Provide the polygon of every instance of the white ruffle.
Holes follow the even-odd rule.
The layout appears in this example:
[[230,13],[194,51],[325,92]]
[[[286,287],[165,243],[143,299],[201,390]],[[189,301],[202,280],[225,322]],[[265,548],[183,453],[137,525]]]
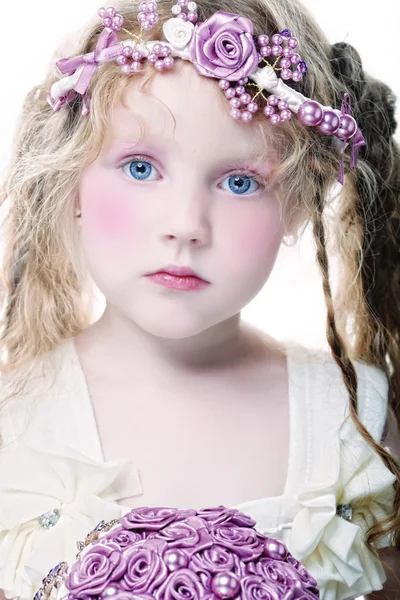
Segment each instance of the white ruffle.
[[[297,497],[298,505],[289,536],[286,541],[290,551],[306,568],[318,582],[320,589],[320,600],[347,600],[382,589],[386,576],[380,560],[374,557],[368,549],[364,541],[367,529],[378,520],[387,517],[393,505],[395,476],[387,469],[380,458],[355,431],[352,423],[347,422],[343,428],[340,445],[337,449],[335,466],[321,484],[309,485],[305,484]],[[351,523],[336,514],[336,507],[340,504],[352,504],[353,516]],[[390,538],[380,540],[379,547],[391,546]]]
[[[129,460],[117,460],[104,463],[97,463],[70,448],[61,448],[53,453],[22,445],[5,452],[0,463],[0,587],[8,598],[31,599],[39,587],[44,576],[62,559],[72,563],[77,553],[76,542],[85,539],[88,532],[94,528],[99,521],[118,518],[126,511],[116,501],[142,493],[139,479]],[[60,510],[61,516],[56,525],[49,529],[44,529],[36,517],[56,508]]]

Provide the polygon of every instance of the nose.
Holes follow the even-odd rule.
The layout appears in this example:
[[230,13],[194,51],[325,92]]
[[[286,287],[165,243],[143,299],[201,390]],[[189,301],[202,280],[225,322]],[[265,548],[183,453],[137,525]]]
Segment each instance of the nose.
[[187,188],[177,192],[173,201],[169,204],[169,208],[165,217],[163,228],[163,237],[167,240],[175,240],[181,243],[189,243],[202,246],[208,243],[210,235],[210,227],[207,192],[204,189],[201,193],[198,190],[191,193]]

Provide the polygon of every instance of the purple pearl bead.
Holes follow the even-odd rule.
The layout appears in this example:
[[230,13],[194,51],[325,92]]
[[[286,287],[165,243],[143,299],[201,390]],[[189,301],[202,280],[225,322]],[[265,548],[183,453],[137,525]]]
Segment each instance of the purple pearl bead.
[[157,14],[155,13],[151,13],[147,15],[147,21],[154,25],[155,24],[158,22],[159,18]]
[[240,101],[241,103],[246,105],[250,103],[251,102],[251,98],[250,94],[246,93],[243,93],[240,97]]
[[252,120],[253,116],[251,112],[250,111],[244,110],[243,112],[242,110],[241,117],[242,121],[246,122],[250,122]]
[[317,126],[317,130],[321,133],[327,135],[332,135],[337,132],[340,126],[340,116],[335,111],[331,110],[325,110],[322,122]]
[[318,103],[311,100],[306,102],[299,108],[298,113],[298,118],[304,125],[313,127],[319,125],[322,121],[324,116],[324,112],[322,106]]
[[198,19],[198,15],[197,12],[188,12],[187,19],[188,21],[192,23],[196,23]]
[[280,34],[276,34],[272,36],[272,43],[275,45],[281,45],[283,41],[283,37]]
[[131,46],[125,45],[122,51],[122,54],[127,57],[129,57],[133,55],[133,50]]
[[130,74],[133,66],[133,62],[132,65],[130,65],[126,64],[121,67],[121,72],[126,75]]
[[141,71],[143,67],[143,64],[141,62],[137,61],[133,61],[131,65],[132,70],[136,72]]
[[257,40],[259,45],[262,46],[266,46],[269,42],[269,36],[263,34],[259,36],[258,36]]
[[132,59],[135,61],[140,61],[143,57],[142,53],[140,51],[136,50],[135,50],[132,55]]
[[123,17],[120,15],[116,15],[113,19],[113,24],[117,26],[122,26],[123,22]]
[[285,68],[286,69],[282,69],[281,74],[280,73],[282,79],[285,80],[290,80],[292,76],[292,73],[291,69]]
[[253,114],[257,112],[259,108],[258,104],[255,102],[251,102],[247,105],[247,109]]
[[240,584],[238,578],[232,573],[228,571],[222,571],[213,576],[211,583],[211,589],[214,594],[219,598],[223,600],[227,600],[235,597],[238,593],[240,588]]
[[265,116],[270,117],[275,114],[275,108],[272,106],[268,105],[264,107],[263,112]]
[[163,46],[161,49],[160,55],[164,57],[167,57],[171,55],[171,49],[167,46]]
[[127,57],[123,55],[119,55],[117,58],[117,63],[122,66],[123,65],[127,63]]
[[157,6],[155,2],[150,1],[150,2],[147,3],[147,11],[150,12],[154,12],[157,8]]
[[281,59],[279,65],[280,63],[280,67],[284,69],[287,69],[291,67],[291,61],[289,58],[285,57]]
[[270,122],[273,124],[271,125],[276,125],[280,123],[281,122],[281,118],[280,115],[276,113],[277,114],[272,115],[270,119]]
[[279,110],[283,110],[288,109],[288,102],[284,100],[280,100],[277,105]]
[[241,104],[242,104],[240,99],[238,97],[234,97],[229,101],[233,109],[234,108],[240,108]]
[[290,58],[293,54],[293,50],[289,47],[285,47],[284,49],[283,47],[283,56],[286,57]]
[[186,14],[182,12],[182,13],[179,14],[177,18],[178,18],[186,22],[188,19]]
[[238,85],[234,88],[235,90],[236,95],[240,96],[245,93],[245,87],[243,86]]
[[155,64],[157,62],[158,58],[158,56],[154,53],[150,53],[148,57],[147,58],[148,62],[152,63],[150,64]]
[[292,49],[294,49],[298,47],[298,40],[296,38],[292,37],[288,40],[288,47]]
[[269,46],[262,46],[260,49],[260,53],[262,57],[266,57],[271,55],[272,51],[271,47]]
[[291,38],[292,36],[292,32],[290,30],[286,29],[284,29],[281,33],[282,37],[287,38]]
[[112,22],[112,19],[109,17],[105,17],[102,22],[102,24],[106,27],[110,27]]
[[163,559],[169,571],[172,572],[182,568],[186,568],[189,562],[188,557],[182,550],[172,548],[165,551],[163,555]]
[[104,18],[106,15],[106,11],[104,7],[101,7],[98,11],[98,15],[102,18]]
[[188,1],[190,0],[178,0],[177,4],[182,8],[186,8],[188,4]]
[[300,63],[301,59],[300,55],[298,54],[293,54],[290,60],[293,65],[296,65]]
[[248,83],[249,79],[250,78],[247,77],[243,78],[239,80],[238,81],[238,85],[244,86],[245,85]]
[[152,29],[153,25],[147,20],[143,22],[142,21],[142,26],[143,30],[148,31],[150,31]]
[[233,108],[230,113],[232,117],[236,120],[242,119],[241,118],[241,111],[239,109]]
[[139,6],[139,11],[144,12],[146,13],[147,11],[147,2],[141,2]]
[[229,87],[226,91],[225,89],[225,95],[227,99],[231,99],[232,98],[236,95],[235,90],[233,87]]
[[137,21],[140,23],[142,23],[146,21],[147,19],[147,15],[143,12],[139,12],[137,16]]
[[269,105],[274,107],[278,105],[279,102],[279,98],[276,96],[272,94],[273,95],[270,95],[268,99],[268,103]]
[[164,63],[164,67],[168,69],[170,69],[173,67],[175,62],[173,57],[171,56],[166,56],[163,61]]
[[155,69],[159,71],[163,71],[165,67],[164,66],[164,61],[162,60],[157,60],[154,65]]
[[271,538],[266,540],[264,550],[264,555],[274,560],[285,560],[287,556],[288,552],[286,547],[281,541]]
[[224,90],[224,91],[228,89],[230,86],[229,81],[225,80],[221,79],[223,80],[220,80],[218,86],[219,84],[220,89]]
[[292,72],[292,80],[297,83],[301,81],[302,79],[302,73],[299,71],[296,71]]
[[288,109],[286,109],[281,111],[280,116],[282,121],[287,121],[291,119],[292,117],[292,112]]
[[276,57],[281,56],[283,53],[283,48],[280,46],[276,45],[272,47],[272,55]]
[[162,47],[163,46],[159,43],[155,43],[152,47],[152,53],[159,55],[161,51]]
[[111,6],[107,8],[106,11],[107,16],[111,17],[109,18],[114,18],[116,14],[116,9],[113,7]]
[[341,118],[340,126],[335,135],[340,139],[345,140],[349,140],[354,136],[356,132],[358,127],[356,121],[351,115],[345,114]]

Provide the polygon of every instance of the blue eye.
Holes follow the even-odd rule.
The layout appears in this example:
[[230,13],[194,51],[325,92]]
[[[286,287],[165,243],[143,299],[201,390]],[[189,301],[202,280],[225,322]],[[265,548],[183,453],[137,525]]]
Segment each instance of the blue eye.
[[[246,175],[235,174],[228,177],[222,182],[221,186],[224,190],[232,192],[237,195],[243,195],[249,193],[253,193],[259,189],[260,185],[255,179]],[[226,186],[225,182],[227,182],[228,188]]]
[[128,167],[128,174],[138,181],[154,181],[159,179],[159,174],[156,168],[149,162],[144,160],[140,160],[136,159],[124,165],[124,171]]

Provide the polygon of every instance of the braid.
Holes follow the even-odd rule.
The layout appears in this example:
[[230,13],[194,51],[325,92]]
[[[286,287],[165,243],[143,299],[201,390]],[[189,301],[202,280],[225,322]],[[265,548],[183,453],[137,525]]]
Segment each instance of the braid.
[[317,192],[315,198],[315,209],[312,214],[313,233],[317,248],[317,261],[322,275],[324,296],[327,309],[327,325],[326,330],[327,338],[333,357],[341,370],[344,382],[350,397],[349,408],[350,416],[357,429],[363,438],[379,455],[388,469],[397,476],[397,480],[394,485],[395,491],[395,499],[392,513],[385,519],[370,527],[367,533],[366,543],[372,552],[376,555],[376,550],[373,545],[376,540],[388,533],[392,533],[395,546],[400,548],[400,469],[396,460],[384,447],[377,443],[359,419],[358,412],[358,398],[357,394],[358,388],[356,371],[345,343],[338,331],[335,318],[334,305],[329,277],[329,266],[325,232],[323,221],[324,201],[324,191],[326,187],[322,178],[317,176],[316,180]]

